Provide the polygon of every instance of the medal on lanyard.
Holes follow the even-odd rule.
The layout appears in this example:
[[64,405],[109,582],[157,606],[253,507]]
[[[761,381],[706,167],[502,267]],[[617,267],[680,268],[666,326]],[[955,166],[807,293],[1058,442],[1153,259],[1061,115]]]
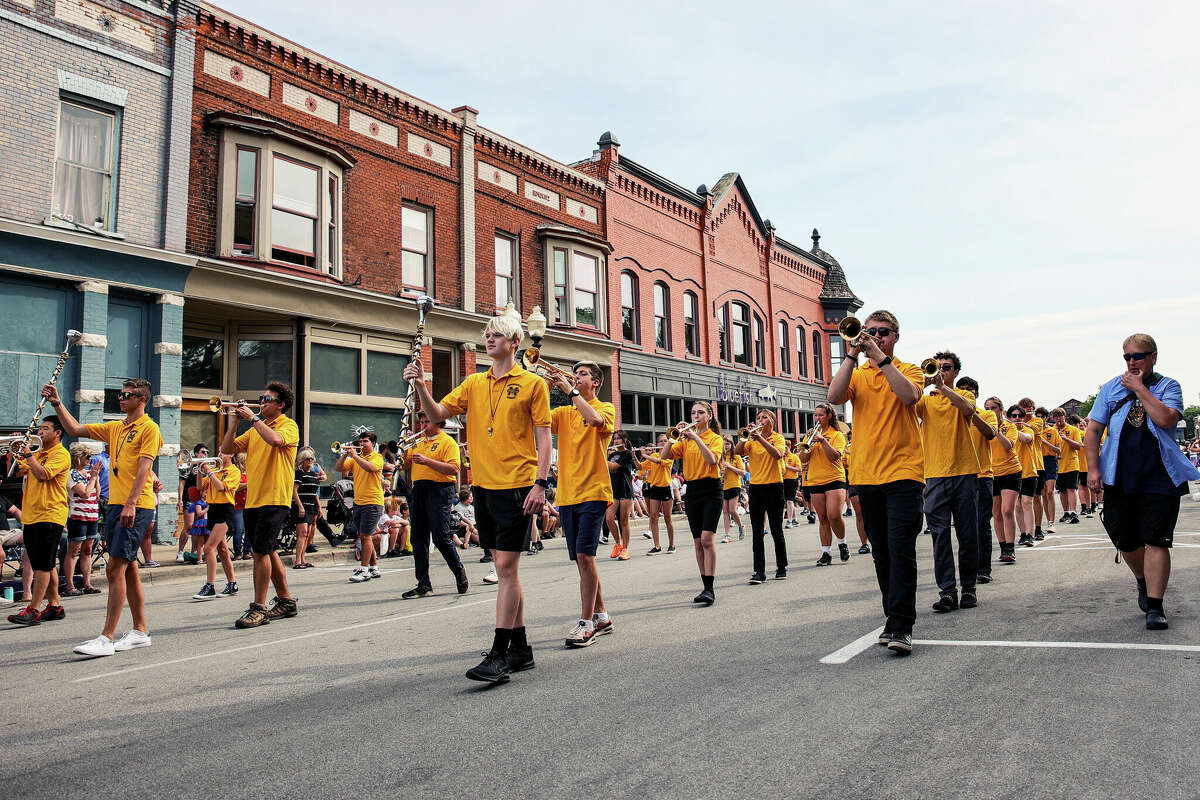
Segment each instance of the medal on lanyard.
[[1144,424],[1145,418],[1145,409],[1141,402],[1135,399],[1132,403],[1132,406],[1126,420],[1133,426],[1139,428]]

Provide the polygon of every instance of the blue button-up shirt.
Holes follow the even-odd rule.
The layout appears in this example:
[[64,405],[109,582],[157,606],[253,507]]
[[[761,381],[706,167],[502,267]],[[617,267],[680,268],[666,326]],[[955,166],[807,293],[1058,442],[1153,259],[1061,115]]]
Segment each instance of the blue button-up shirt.
[[[1130,391],[1120,384],[1122,379],[1118,376],[1101,386],[1088,418],[1107,426],[1108,435],[1100,451],[1100,471],[1103,484],[1111,486],[1116,482],[1117,462],[1120,438],[1126,420],[1134,404],[1136,398],[1126,402],[1114,412],[1116,406]],[[1152,431],[1159,445],[1159,451],[1169,478],[1176,485],[1192,480],[1200,480],[1200,473],[1182,452],[1174,438],[1174,429],[1168,430],[1157,426],[1147,412],[1144,424]],[[1147,387],[1153,396],[1182,415],[1184,411],[1181,386],[1176,380],[1162,376],[1154,385]]]

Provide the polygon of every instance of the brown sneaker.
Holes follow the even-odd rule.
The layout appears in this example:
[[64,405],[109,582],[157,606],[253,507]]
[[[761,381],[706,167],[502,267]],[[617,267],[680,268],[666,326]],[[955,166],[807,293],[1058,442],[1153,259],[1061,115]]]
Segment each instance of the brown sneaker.
[[269,624],[270,621],[267,609],[261,605],[255,603],[251,603],[248,609],[235,623],[235,627],[239,629],[251,628]]
[[266,613],[268,618],[274,620],[284,618],[295,617],[298,613],[296,600],[294,598],[290,599],[286,599],[275,596],[270,607]]

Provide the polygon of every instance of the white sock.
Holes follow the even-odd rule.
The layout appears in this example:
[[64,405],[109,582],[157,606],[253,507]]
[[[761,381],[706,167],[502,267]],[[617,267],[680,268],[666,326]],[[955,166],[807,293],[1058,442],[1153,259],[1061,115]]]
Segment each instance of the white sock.
[[830,554],[831,552],[831,546],[822,546],[821,549],[823,554]]
[[604,621],[608,621],[610,617],[609,616],[608,612],[598,612],[593,615],[593,620]]
[[594,622],[591,620],[585,620],[581,619],[580,624],[584,626],[585,629],[594,629]]
[[845,544],[845,537],[843,536],[844,537],[836,538],[837,545],[841,546]]

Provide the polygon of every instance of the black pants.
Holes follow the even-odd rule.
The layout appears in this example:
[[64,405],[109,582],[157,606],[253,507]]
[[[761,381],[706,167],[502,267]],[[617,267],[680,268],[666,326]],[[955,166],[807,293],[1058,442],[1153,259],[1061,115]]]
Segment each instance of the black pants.
[[992,535],[992,500],[993,478],[978,478],[977,504],[978,508],[978,556],[977,575],[991,576]]
[[429,568],[429,556],[431,540],[443,557],[447,565],[456,576],[463,568],[457,549],[453,544],[449,521],[451,509],[456,496],[455,484],[421,480],[412,485],[411,540],[417,584],[421,586],[431,587]]
[[911,633],[916,616],[916,594],[917,572],[916,543],[922,524],[922,483],[914,480],[903,480],[879,485],[859,485],[859,496],[865,528],[870,542],[888,630],[897,633]]
[[[962,592],[975,591],[978,568],[978,479],[976,475],[927,478],[924,496],[924,509],[933,541],[935,577],[941,593],[954,593],[957,584],[961,584]],[[956,582],[954,555],[950,532],[952,519],[957,538],[959,554],[959,574]]]
[[752,535],[753,569],[755,573],[765,573],[764,516],[769,523],[774,544],[776,569],[785,569],[788,564],[783,528],[784,495],[782,483],[766,484],[749,484],[749,512]]

